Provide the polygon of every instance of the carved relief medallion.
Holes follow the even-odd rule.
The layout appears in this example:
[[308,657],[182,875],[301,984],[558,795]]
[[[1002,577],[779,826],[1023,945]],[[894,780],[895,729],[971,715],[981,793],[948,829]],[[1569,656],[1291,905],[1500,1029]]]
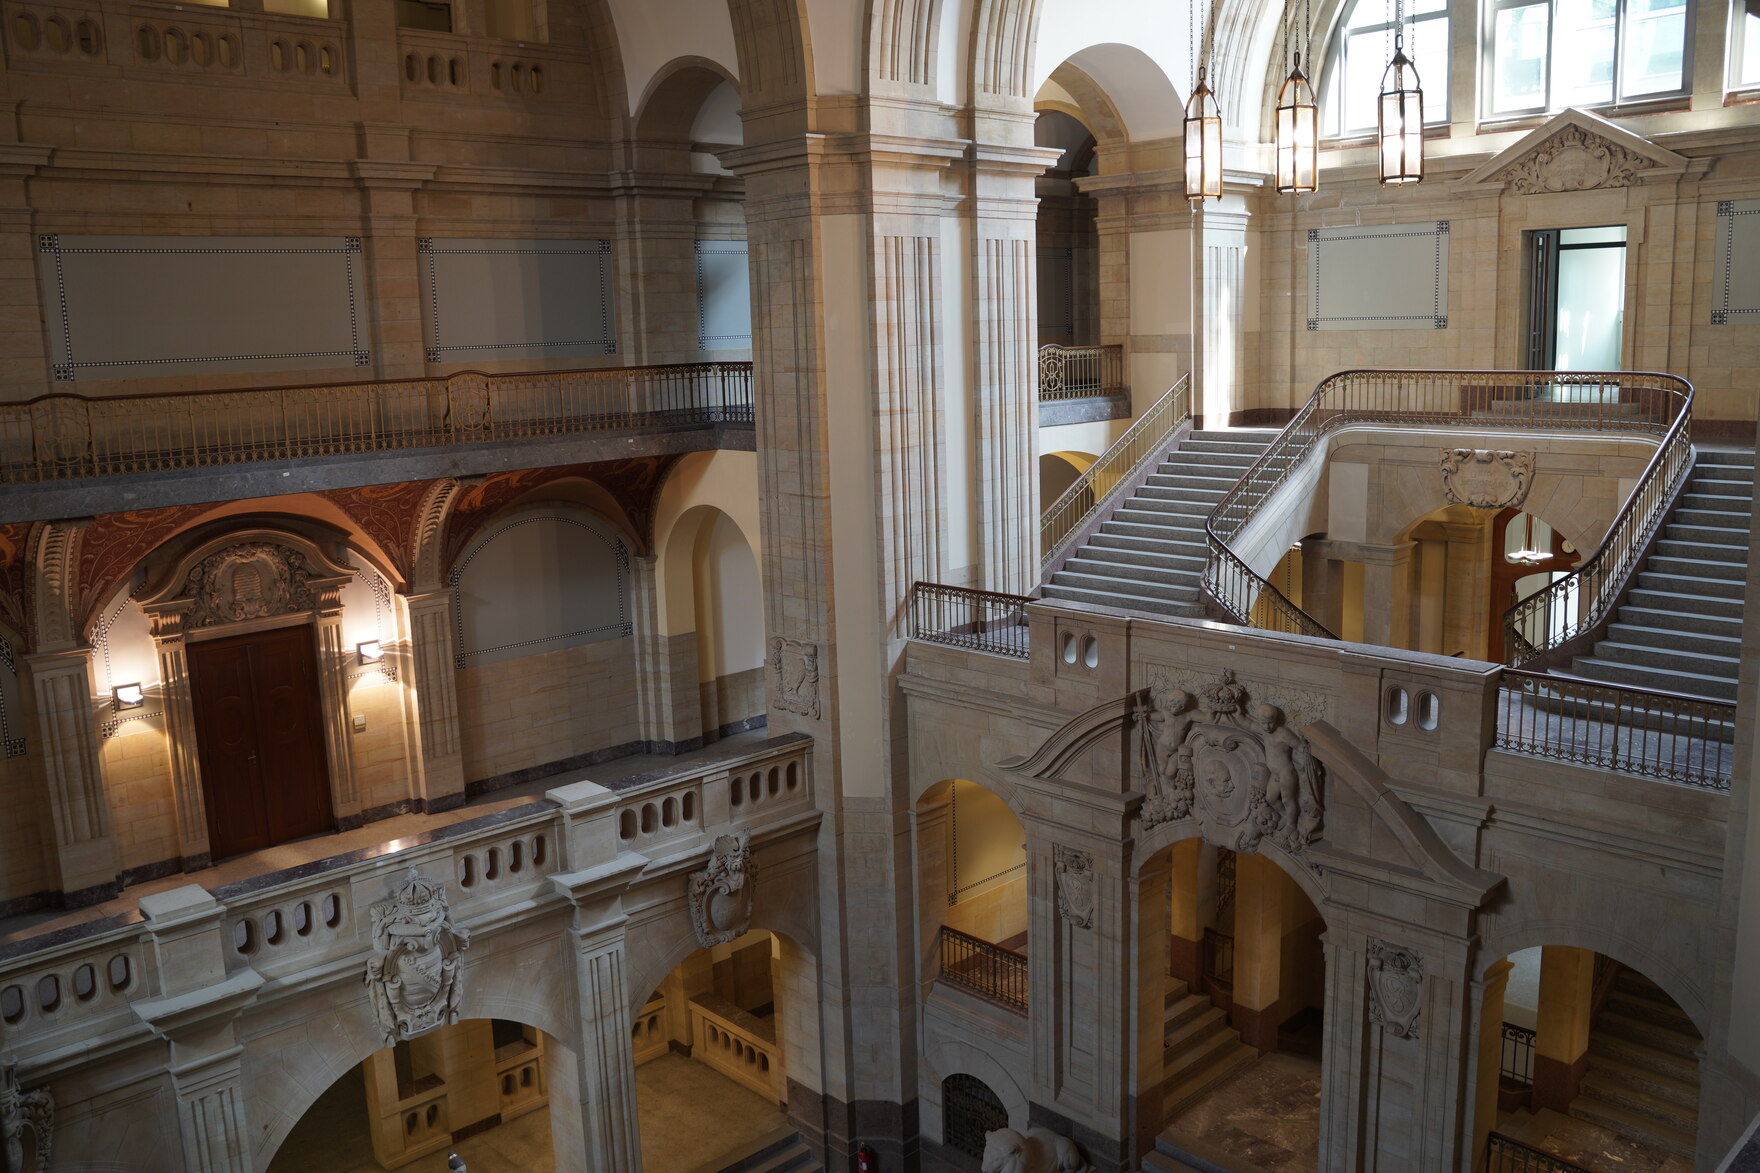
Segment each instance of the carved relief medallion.
[[48,1088],[39,1088],[26,1092],[19,1087],[15,1063],[7,1062],[0,1070],[0,1147],[5,1155],[7,1173],[21,1173],[24,1169],[24,1134],[27,1127],[33,1134],[37,1173],[50,1173],[53,1136],[54,1110],[53,1098]]
[[1397,947],[1371,937],[1367,944],[1367,978],[1370,1019],[1398,1038],[1416,1038],[1423,983],[1421,955],[1412,950]]
[[687,881],[687,899],[693,930],[699,945],[706,948],[731,942],[749,929],[753,910],[755,867],[750,858],[750,831],[742,830],[736,835],[717,835],[707,867],[689,875]]
[[1500,175],[1512,190],[1524,194],[1589,190],[1598,188],[1630,186],[1639,170],[1655,166],[1651,161],[1617,144],[1576,126],[1568,126],[1536,150],[1503,170]]
[[1054,845],[1054,867],[1056,896],[1060,914],[1077,928],[1092,928],[1096,899],[1092,855],[1061,845]]
[[320,601],[307,584],[313,576],[303,557],[289,548],[272,543],[256,542],[233,546],[205,558],[190,571],[186,589],[193,602],[183,625],[188,631],[215,624],[269,617],[317,609]]
[[1450,504],[1462,504],[1484,509],[1516,508],[1524,504],[1530,488],[1536,457],[1536,452],[1524,451],[1442,448],[1440,464],[1445,498]]
[[373,954],[367,961],[365,979],[382,1037],[388,1046],[458,1020],[462,992],[462,953],[469,943],[469,931],[452,924],[444,884],[426,880],[413,865],[391,900],[371,905]]
[[770,669],[774,702],[779,709],[817,719],[820,714],[817,646],[813,643],[776,636],[771,639]]
[[1254,851],[1265,837],[1296,854],[1320,836],[1323,818],[1323,767],[1312,755],[1306,738],[1292,728],[1283,707],[1254,700],[1229,670],[1197,689],[1196,693],[1162,684],[1151,688],[1147,709],[1138,721],[1148,794],[1139,814],[1146,828],[1194,815],[1206,840],[1239,853]]

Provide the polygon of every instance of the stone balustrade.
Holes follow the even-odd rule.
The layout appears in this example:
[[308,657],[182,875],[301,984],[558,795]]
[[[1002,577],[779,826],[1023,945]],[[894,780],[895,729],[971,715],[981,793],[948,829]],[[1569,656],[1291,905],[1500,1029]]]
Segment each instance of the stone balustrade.
[[779,1080],[780,1065],[773,1021],[758,1018],[711,994],[699,994],[692,999],[689,1007],[692,1041],[692,1056],[746,1087],[770,1100],[779,1102],[784,1099]]

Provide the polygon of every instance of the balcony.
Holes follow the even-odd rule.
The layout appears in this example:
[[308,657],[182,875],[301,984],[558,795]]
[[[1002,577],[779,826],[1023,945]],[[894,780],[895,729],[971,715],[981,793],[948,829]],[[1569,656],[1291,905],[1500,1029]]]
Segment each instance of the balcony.
[[1045,344],[1038,351],[1040,425],[1049,426],[1127,418],[1131,415],[1129,391],[1124,378],[1123,347],[1116,345],[1070,347]]

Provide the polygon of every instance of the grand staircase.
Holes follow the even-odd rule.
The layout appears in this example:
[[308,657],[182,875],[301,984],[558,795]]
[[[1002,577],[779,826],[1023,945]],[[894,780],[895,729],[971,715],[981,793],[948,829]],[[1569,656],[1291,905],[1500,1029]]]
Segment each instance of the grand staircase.
[[1164,1002],[1164,1120],[1173,1118],[1205,1094],[1255,1061],[1258,1052],[1241,1042],[1238,1032],[1229,1026],[1227,1013],[1211,1004],[1209,998],[1192,992],[1185,980],[1169,977]]
[[1208,557],[1204,525],[1212,508],[1277,435],[1275,429],[1193,432],[1177,446],[1147,479],[1042,587],[1043,598],[1087,602],[1169,616],[1196,617],[1202,616],[1201,580]]
[[1679,505],[1638,576],[1636,587],[1589,655],[1575,657],[1567,674],[1597,682],[1734,702],[1740,658],[1743,593],[1746,584],[1755,456],[1752,452],[1700,451]]
[[1689,1017],[1656,985],[1632,970],[1621,970],[1602,1010],[1595,1016],[1590,1033],[1587,1070],[1569,1115],[1688,1159],[1694,1154],[1699,1094],[1697,1051],[1703,1044]]
[[824,1173],[824,1165],[816,1159],[797,1130],[786,1128],[772,1135],[760,1149],[722,1168],[718,1173]]

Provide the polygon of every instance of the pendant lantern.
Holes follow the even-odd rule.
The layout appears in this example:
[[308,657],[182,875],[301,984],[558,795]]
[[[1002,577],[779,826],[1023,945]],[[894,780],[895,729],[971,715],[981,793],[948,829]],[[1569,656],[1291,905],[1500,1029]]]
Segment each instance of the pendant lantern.
[[1318,138],[1318,110],[1308,78],[1302,69],[1298,53],[1292,71],[1281,87],[1275,112],[1275,172],[1276,190],[1280,193],[1307,193],[1317,190]]
[[1384,72],[1378,103],[1378,149],[1380,182],[1385,185],[1420,182],[1423,177],[1423,97],[1419,75],[1403,48],[1403,4],[1400,4],[1395,26],[1394,56]]
[[1198,82],[1185,107],[1184,136],[1186,194],[1188,199],[1197,202],[1207,199],[1220,199],[1222,192],[1222,123],[1219,104],[1207,83],[1204,68],[1198,70]]

